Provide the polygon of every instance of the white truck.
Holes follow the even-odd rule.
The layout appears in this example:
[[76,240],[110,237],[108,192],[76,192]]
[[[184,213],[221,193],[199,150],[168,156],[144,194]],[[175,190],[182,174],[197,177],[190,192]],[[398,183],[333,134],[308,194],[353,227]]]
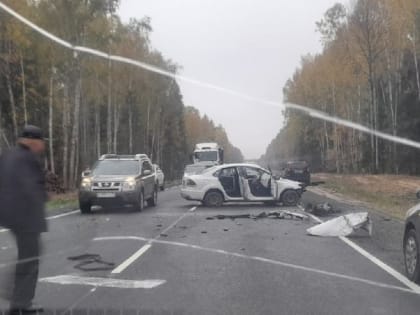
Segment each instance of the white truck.
[[197,143],[193,155],[193,164],[200,164],[204,166],[210,166],[223,164],[224,156],[224,152],[222,148],[216,143]]

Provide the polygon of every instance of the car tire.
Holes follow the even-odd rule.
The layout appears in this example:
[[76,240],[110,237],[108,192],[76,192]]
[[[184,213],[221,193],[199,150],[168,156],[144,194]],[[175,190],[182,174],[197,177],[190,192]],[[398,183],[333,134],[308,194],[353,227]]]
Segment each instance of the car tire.
[[134,205],[134,207],[135,211],[140,212],[144,209],[144,194],[142,190],[139,195],[139,199],[137,204]]
[[156,186],[153,193],[153,196],[147,200],[147,202],[148,206],[153,207],[155,207],[157,205],[158,195],[158,190],[157,186]]
[[216,190],[211,191],[207,192],[203,200],[203,204],[208,207],[218,207],[222,205],[224,201],[224,198],[221,192]]
[[292,190],[289,189],[284,192],[281,197],[281,202],[282,202],[284,206],[295,206],[298,204],[300,197],[298,193],[296,191]]
[[80,210],[81,213],[84,214],[90,214],[91,212],[91,204],[88,202],[79,202]]
[[404,260],[407,277],[413,282],[420,283],[420,270],[419,247],[419,243],[417,239],[416,231],[415,229],[411,229],[406,232],[404,239]]

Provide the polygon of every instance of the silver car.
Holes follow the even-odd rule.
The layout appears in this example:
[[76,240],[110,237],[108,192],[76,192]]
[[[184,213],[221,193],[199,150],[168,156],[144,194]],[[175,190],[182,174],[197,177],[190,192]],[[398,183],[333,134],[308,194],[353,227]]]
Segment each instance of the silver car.
[[138,212],[144,209],[145,200],[149,206],[155,206],[157,202],[158,187],[155,180],[155,175],[151,161],[145,154],[129,155],[122,155],[108,154],[102,156],[95,164],[91,171],[84,172],[79,191],[79,199],[80,211],[83,213],[90,213],[92,206],[98,205],[103,207],[112,206],[132,205]]

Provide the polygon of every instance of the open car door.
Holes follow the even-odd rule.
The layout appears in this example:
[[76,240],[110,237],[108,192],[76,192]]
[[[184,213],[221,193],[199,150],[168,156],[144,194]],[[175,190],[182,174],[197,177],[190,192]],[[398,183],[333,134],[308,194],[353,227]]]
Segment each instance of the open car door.
[[269,201],[274,200],[275,196],[272,191],[273,180],[270,174],[263,170],[255,167],[243,166],[239,168],[239,175],[243,199],[247,201]]

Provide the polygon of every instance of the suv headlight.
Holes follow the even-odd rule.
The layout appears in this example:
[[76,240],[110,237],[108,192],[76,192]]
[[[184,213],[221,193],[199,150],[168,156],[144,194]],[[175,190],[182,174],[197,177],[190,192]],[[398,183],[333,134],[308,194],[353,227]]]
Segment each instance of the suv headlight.
[[136,183],[137,185],[135,178],[128,178],[123,184],[123,191],[132,191],[136,189]]
[[89,178],[83,178],[81,184],[81,189],[84,190],[90,190],[91,188],[91,179]]

